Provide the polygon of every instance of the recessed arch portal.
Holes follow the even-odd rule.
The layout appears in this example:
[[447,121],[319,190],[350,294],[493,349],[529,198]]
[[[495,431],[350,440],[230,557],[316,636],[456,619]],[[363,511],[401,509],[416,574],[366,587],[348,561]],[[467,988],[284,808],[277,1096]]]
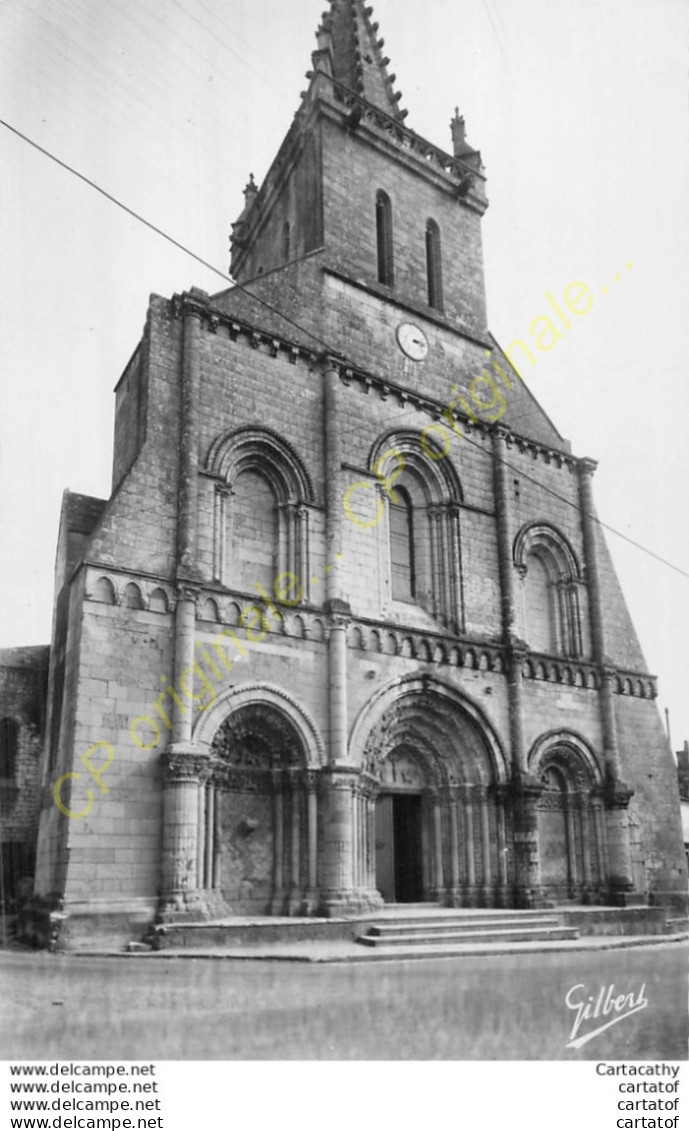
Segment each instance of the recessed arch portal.
[[198,836],[199,852],[199,887],[211,890],[223,914],[311,914],[317,905],[317,770],[325,761],[323,742],[313,721],[282,688],[256,683],[226,689],[200,718],[193,733],[196,746],[210,756],[199,794]]
[[549,732],[541,736],[533,746],[528,759],[529,770],[543,788],[537,807],[537,821],[541,883],[546,897],[555,901],[566,899],[589,901],[604,890],[606,844],[602,794],[604,777],[599,761],[590,745],[577,733],[564,730]]
[[506,897],[508,878],[504,793],[508,775],[504,751],[480,709],[457,690],[438,681],[414,676],[393,681],[379,692],[362,711],[351,733],[350,753],[362,766],[358,826],[367,828],[368,842],[362,843],[362,855],[368,862],[367,881],[389,902],[438,901],[453,906],[498,906]]

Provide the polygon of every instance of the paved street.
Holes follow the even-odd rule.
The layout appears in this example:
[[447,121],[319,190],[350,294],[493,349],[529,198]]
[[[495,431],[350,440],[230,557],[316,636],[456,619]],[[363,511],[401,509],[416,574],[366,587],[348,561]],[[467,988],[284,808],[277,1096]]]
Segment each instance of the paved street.
[[[687,947],[686,943],[621,950],[344,965],[151,957],[100,958],[7,952],[0,954],[0,996],[3,1020],[0,1058],[159,1059],[650,1059],[687,1058]],[[637,1005],[643,984],[647,1006],[623,1017],[629,1008],[620,1006],[620,1019],[578,1049],[566,1049],[581,1005],[582,1021],[575,1036],[586,1035],[617,1016],[610,1002],[631,993]],[[591,1016],[599,999],[599,1017]]]

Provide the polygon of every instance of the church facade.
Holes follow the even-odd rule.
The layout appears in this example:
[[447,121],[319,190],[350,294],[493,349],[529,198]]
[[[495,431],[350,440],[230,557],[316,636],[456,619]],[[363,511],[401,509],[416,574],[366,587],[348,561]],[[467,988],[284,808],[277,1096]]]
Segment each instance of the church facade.
[[449,153],[408,129],[370,9],[358,0],[333,0],[318,30],[309,87],[261,188],[250,181],[232,236],[232,287],[212,297],[194,288],[171,298],[151,296],[144,334],[116,388],[112,495],[107,501],[65,494],[58,548],[40,817],[32,914],[68,942],[89,934],[133,939],[154,922],[273,915],[341,917],[367,915],[391,903],[526,908],[561,903],[686,905],[687,879],[674,763],[655,703],[656,683],[647,670],[593,506],[593,461],[577,456],[537,404],[487,328],[480,226],[487,206],[483,165],[455,114]]

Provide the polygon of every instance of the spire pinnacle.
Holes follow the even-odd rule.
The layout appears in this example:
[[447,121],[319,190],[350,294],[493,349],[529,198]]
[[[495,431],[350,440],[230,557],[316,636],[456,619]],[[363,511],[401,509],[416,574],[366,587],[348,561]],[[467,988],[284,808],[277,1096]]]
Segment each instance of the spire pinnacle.
[[400,109],[401,93],[394,90],[395,76],[386,70],[390,60],[383,55],[384,40],[378,36],[379,23],[372,21],[373,9],[361,0],[331,0],[330,9],[323,13],[321,23],[316,34],[319,52],[328,53],[334,78],[379,109],[401,121],[406,117],[407,112]]

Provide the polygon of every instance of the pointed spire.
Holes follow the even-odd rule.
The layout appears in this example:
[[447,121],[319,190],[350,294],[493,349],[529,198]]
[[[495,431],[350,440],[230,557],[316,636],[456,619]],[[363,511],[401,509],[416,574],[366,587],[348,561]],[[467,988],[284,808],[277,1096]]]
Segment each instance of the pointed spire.
[[384,40],[378,37],[378,24],[372,21],[373,9],[361,0],[331,0],[330,9],[322,14],[322,22],[316,34],[319,53],[328,54],[334,78],[378,108],[401,121],[408,113],[400,108],[401,93],[394,91],[395,76],[387,73],[388,60],[383,54]]

